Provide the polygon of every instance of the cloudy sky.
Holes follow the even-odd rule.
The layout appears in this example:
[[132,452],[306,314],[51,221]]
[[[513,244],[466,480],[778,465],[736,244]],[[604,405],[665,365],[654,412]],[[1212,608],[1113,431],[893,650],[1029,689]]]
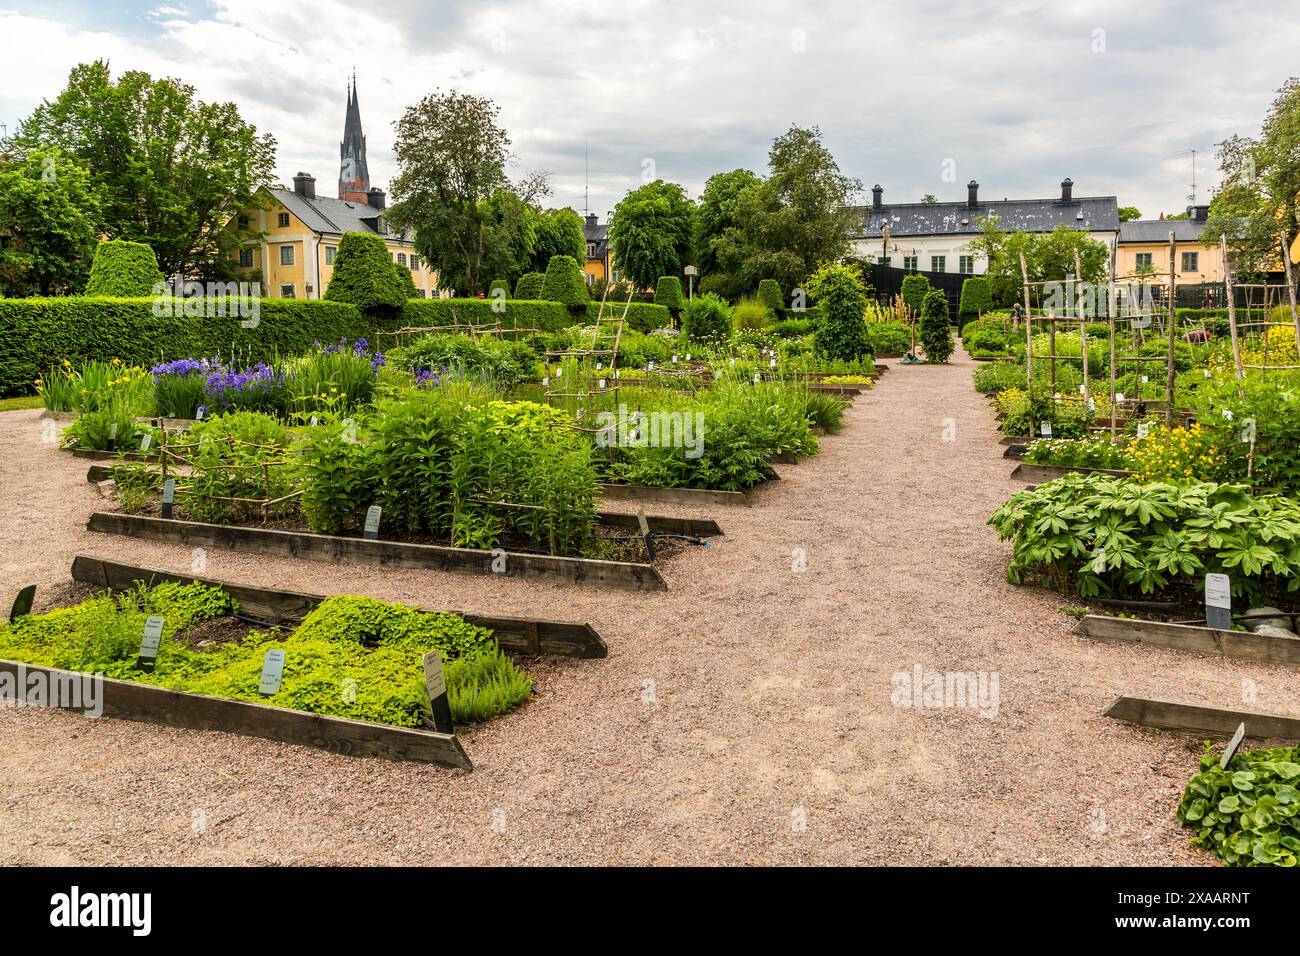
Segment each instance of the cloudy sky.
[[206,100],[235,100],[246,118],[278,140],[278,175],[286,184],[298,169],[313,172],[323,193],[333,194],[348,75],[356,68],[373,185],[385,187],[393,174],[392,125],[405,107],[437,88],[453,88],[496,99],[516,157],[515,177],[538,168],[551,172],[555,204],[584,208],[584,153],[589,158],[590,208],[602,217],[648,170],[697,196],[709,174],[741,166],[763,172],[770,141],[793,124],[820,126],[842,169],[868,187],[879,182],[887,202],[965,198],[964,182],[977,178],[984,198],[1054,196],[1063,177],[1073,177],[1076,195],[1113,195],[1151,217],[1186,206],[1195,148],[1198,196],[1206,198],[1217,181],[1214,145],[1230,133],[1255,134],[1275,91],[1295,68],[1300,27],[1290,16],[1262,16],[1258,2],[996,0],[790,3],[771,0],[580,2],[553,0],[399,3],[322,0],[294,6],[257,0],[103,4],[95,0],[0,0],[0,121],[11,129],[44,98],[56,96],[76,63],[106,57],[116,72],[134,68],[185,80]]

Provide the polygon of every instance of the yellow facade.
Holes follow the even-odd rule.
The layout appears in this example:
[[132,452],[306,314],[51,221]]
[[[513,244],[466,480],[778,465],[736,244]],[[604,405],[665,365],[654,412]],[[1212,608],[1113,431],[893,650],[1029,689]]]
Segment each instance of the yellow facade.
[[[333,272],[332,262],[342,234],[315,231],[271,195],[268,207],[245,210],[232,224],[239,232],[253,238],[242,244],[246,257],[251,252],[251,263],[236,252],[235,270],[242,276],[261,271],[263,296],[273,298],[322,298]],[[417,293],[430,298],[438,297],[438,274],[419,260],[412,242],[383,237],[393,261],[406,265],[416,264],[412,271]]]
[[[1222,257],[1218,246],[1207,246],[1198,241],[1178,241],[1175,247],[1175,267],[1176,281],[1179,285],[1222,282],[1224,278]],[[1154,272],[1153,281],[1164,282],[1169,270],[1169,244],[1167,240],[1163,242],[1126,242],[1122,237],[1117,245],[1116,274],[1122,276],[1137,274],[1141,256],[1147,256]]]

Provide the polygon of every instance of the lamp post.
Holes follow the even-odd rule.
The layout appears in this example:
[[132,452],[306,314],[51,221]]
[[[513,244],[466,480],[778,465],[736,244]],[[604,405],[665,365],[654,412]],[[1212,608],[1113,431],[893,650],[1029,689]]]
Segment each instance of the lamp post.
[[688,301],[693,301],[693,280],[698,274],[698,269],[693,265],[686,265],[684,268],[684,273],[688,278]]

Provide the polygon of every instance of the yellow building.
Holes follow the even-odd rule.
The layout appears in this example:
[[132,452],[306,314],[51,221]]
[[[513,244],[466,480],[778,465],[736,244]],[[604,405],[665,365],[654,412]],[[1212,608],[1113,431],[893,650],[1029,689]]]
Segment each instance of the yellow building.
[[586,247],[586,258],[583,268],[585,279],[589,286],[596,282],[605,280],[618,281],[617,273],[613,272],[608,237],[608,224],[599,224],[595,214],[586,214],[584,221],[584,235]]
[[1225,278],[1221,253],[1217,244],[1206,244],[1202,241],[1209,206],[1191,206],[1188,219],[1136,220],[1121,223],[1117,249],[1116,275],[1130,275],[1149,270],[1153,272],[1153,282],[1168,283],[1160,274],[1167,276],[1169,269],[1169,233],[1174,232],[1176,282],[1180,285],[1222,282]]
[[415,252],[411,232],[395,230],[384,220],[385,194],[381,189],[368,190],[369,202],[315,196],[315,179],[304,172],[294,176],[294,190],[276,188],[264,190],[265,207],[250,209],[239,215],[234,225],[242,238],[236,266],[241,277],[260,273],[264,297],[322,299],[331,277],[339,242],[345,232],[371,233],[382,237],[394,261],[411,268],[418,296],[437,297],[438,274],[427,268]]

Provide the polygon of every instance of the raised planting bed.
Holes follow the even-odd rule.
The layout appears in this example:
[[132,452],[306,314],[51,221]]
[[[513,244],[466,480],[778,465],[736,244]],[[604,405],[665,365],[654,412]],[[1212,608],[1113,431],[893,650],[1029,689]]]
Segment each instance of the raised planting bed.
[[1003,454],[1004,458],[1011,459],[1022,460],[1027,452],[1028,443],[1005,443],[1006,447]]
[[[139,582],[150,583],[165,581],[184,583],[195,581],[222,589],[238,601],[243,612],[255,619],[275,624],[299,621],[324,600],[326,596],[300,592],[275,590],[122,563],[109,559],[80,554],[74,557],[71,573],[73,581],[116,591],[128,591]],[[582,658],[602,658],[607,656],[607,646],[602,637],[588,624],[477,614],[451,610],[472,624],[493,630],[500,648],[514,653]]]
[[1047,482],[1071,474],[1101,474],[1113,477],[1124,478],[1131,476],[1131,472],[1100,468],[1076,467],[1068,467],[1033,464],[1022,462],[1016,466],[1010,476],[1011,479],[1032,482]]
[[[472,765],[456,735],[415,728],[396,727],[225,698],[212,697],[135,682],[96,677],[99,682],[98,702],[104,716],[190,729],[227,732],[319,748],[338,754],[431,763],[471,771]],[[30,681],[33,675],[42,675],[48,686],[72,686],[90,675],[4,660],[0,660],[0,673],[13,675],[14,681]],[[59,700],[62,708],[84,713],[93,709],[83,701],[76,707],[71,700]]]
[[[653,564],[545,555],[523,552],[487,551],[446,546],[315,534],[308,532],[204,523],[112,512],[94,512],[88,520],[87,530],[181,544],[316,560],[481,574],[496,574],[645,590],[663,590],[668,586]],[[635,526],[636,515],[627,516]]]
[[1162,700],[1121,696],[1105,712],[1105,716],[1146,727],[1227,736],[1232,736],[1243,722],[1246,726],[1246,736],[1259,739],[1284,739],[1290,741],[1300,740],[1300,719],[1272,714],[1235,710]]
[[690,505],[732,505],[749,506],[751,502],[749,496],[744,492],[621,484],[602,484],[600,493],[605,499],[613,501],[644,501]]
[[1300,639],[1267,636],[1248,632],[1218,630],[1202,626],[1157,622],[1088,614],[1075,625],[1073,633],[1095,639],[1155,646],[1187,652],[1220,656],[1276,665],[1300,666]]

